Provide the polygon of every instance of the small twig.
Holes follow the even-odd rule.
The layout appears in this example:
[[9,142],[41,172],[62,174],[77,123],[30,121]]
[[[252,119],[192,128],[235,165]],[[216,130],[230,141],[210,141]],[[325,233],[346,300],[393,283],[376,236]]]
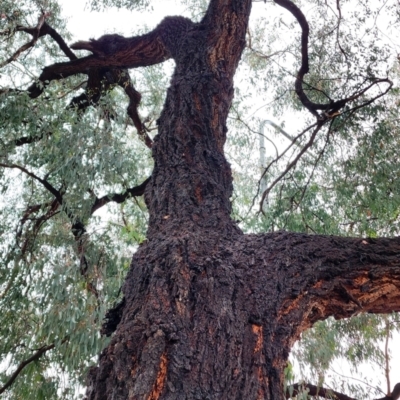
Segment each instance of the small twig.
[[315,140],[317,134],[323,125],[323,122],[318,123],[311,136],[309,140],[299,153],[297,155],[293,161],[289,163],[285,169],[269,186],[263,193],[260,203],[260,212],[262,212],[262,206],[265,200],[269,193],[272,189],[287,173],[289,171],[295,166],[300,159],[305,153],[313,144]]
[[388,346],[389,348],[390,330],[390,324],[388,320],[388,318],[385,314],[384,321],[385,319],[385,352],[384,350],[385,356],[385,374],[387,386],[387,393],[389,396],[391,392],[390,375],[390,358],[389,351]]
[[371,388],[379,391],[384,394],[384,392],[380,389],[379,388],[368,383],[363,380],[350,376],[345,375],[340,373],[336,371],[332,368],[330,369],[336,374],[342,377],[347,379],[351,379],[359,382]]
[[[301,203],[304,198],[307,189],[314,175],[316,169],[320,161],[324,154],[329,142],[329,136],[330,138],[332,123],[328,130],[324,146],[323,147],[314,161],[313,165],[312,166],[312,170],[304,187],[302,190],[301,197],[300,195],[299,203]],[[312,230],[311,226],[310,229]]]
[[316,123],[308,127],[297,135],[297,136],[293,138],[291,143],[281,154],[271,161],[265,169],[260,178],[258,182],[257,188],[257,192],[253,198],[247,214],[248,215],[253,207],[254,207],[256,199],[260,192],[261,182],[272,166],[274,164],[278,162],[296,143],[298,139],[304,135],[304,134],[317,125]]

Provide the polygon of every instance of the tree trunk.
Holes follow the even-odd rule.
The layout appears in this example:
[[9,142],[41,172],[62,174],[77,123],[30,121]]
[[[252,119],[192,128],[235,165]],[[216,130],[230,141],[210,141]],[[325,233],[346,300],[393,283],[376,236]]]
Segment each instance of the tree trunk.
[[[92,212],[108,201],[123,201],[130,195],[142,193],[144,187],[150,217],[147,238],[134,256],[123,288],[124,300],[108,313],[103,333],[113,335],[108,347],[101,354],[98,366],[89,372],[87,400],[253,399],[280,400],[284,399],[283,373],[291,346],[305,329],[330,316],[345,318],[361,312],[384,313],[400,310],[400,239],[357,239],[287,233],[283,232],[245,236],[231,218],[232,174],[223,152],[227,131],[226,123],[233,96],[233,78],[243,50],[252,0],[210,0],[207,13],[199,24],[182,17],[168,17],[147,35],[124,38],[118,35],[106,35],[97,40],[75,43],[71,48],[91,50],[92,56],[77,58],[62,40],[60,46],[71,61],[45,67],[39,80],[27,90],[32,98],[40,96],[48,82],[81,73],[89,75],[86,92],[71,100],[70,107],[82,110],[99,101],[101,94],[116,84],[124,88],[130,100],[128,112],[147,145],[152,148],[155,165],[150,181],[125,192],[94,199]],[[135,90],[125,69],[156,64],[173,57],[176,65],[154,142],[147,137],[137,111],[140,94]],[[308,72],[308,44],[309,26],[301,10],[289,0],[274,1],[290,11],[301,27],[301,64],[294,87],[300,101],[316,118],[316,130],[333,118],[342,107],[361,96],[373,85],[387,80],[378,80],[347,98],[323,104],[310,102],[303,89],[303,78]],[[66,207],[61,191],[22,167],[16,166],[43,185],[54,197],[50,211],[63,206],[78,244],[82,270],[85,277],[87,266],[81,242],[85,228]],[[37,38],[55,31],[44,23],[32,29],[18,27]],[[41,141],[43,135],[17,138],[15,146]],[[45,346],[29,362],[56,346]],[[18,374],[18,370],[3,388],[10,386]],[[312,145],[311,141],[302,149],[303,153]],[[387,93],[382,91],[375,99]]]
[[90,400],[115,399],[283,399],[283,371],[291,347],[302,331],[317,321],[332,315],[342,318],[363,311],[375,312],[400,310],[400,240],[366,241],[283,233],[260,235],[244,235],[230,218],[232,186],[231,170],[223,151],[227,131],[226,122],[233,95],[233,77],[243,49],[251,1],[214,0],[201,24],[194,24],[184,18],[176,18],[162,40],[177,64],[159,123],[159,132],[152,147],[155,167],[145,195],[150,217],[147,240],[134,256],[123,290],[124,302],[107,317],[117,325],[110,344],[101,354],[99,366],[91,370],[87,395]]

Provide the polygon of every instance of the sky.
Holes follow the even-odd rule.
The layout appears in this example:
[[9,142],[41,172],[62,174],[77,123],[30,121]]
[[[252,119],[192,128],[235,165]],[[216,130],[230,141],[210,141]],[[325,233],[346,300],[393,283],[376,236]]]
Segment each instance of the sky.
[[[92,38],[97,38],[106,33],[118,33],[128,36],[134,35],[138,28],[145,24],[150,28],[155,27],[166,15],[179,15],[184,11],[184,7],[171,0],[159,0],[154,2],[154,8],[152,11],[138,12],[133,12],[122,10],[111,9],[106,12],[90,12],[88,7],[85,7],[85,1],[79,0],[59,0],[63,8],[63,13],[68,19],[68,26],[70,31],[74,36],[72,41],[85,40]],[[400,357],[396,357],[396,354],[400,354],[400,336],[397,335],[392,339],[390,347],[394,357],[391,363],[391,377],[392,387],[395,383],[400,382]],[[385,391],[386,386],[383,371],[370,371],[367,366],[362,368],[363,373],[368,375],[376,381],[380,380],[381,383],[380,388]],[[350,375],[348,369],[344,363],[337,363],[336,368],[341,370],[346,375]],[[264,11],[263,2],[254,4],[260,11]]]
[[166,15],[178,15],[185,9],[178,5],[176,1],[172,0],[159,0],[154,7],[152,11],[131,11],[112,9],[107,10],[107,12],[90,12],[89,7],[85,6],[86,1],[78,0],[62,0],[61,3],[65,14],[68,18],[68,25],[70,30],[75,36],[75,40],[83,40],[91,38],[96,38],[106,33],[118,33],[126,35],[134,35],[138,27],[142,27],[145,22],[150,28],[155,27]]

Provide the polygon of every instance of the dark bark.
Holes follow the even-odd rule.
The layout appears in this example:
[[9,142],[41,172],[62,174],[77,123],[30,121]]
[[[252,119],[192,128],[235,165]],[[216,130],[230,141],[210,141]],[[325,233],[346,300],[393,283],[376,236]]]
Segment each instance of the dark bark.
[[354,239],[283,233],[244,236],[233,230],[223,237],[213,230],[207,234],[203,231],[191,232],[182,226],[181,233],[148,240],[134,257],[131,270],[124,287],[125,303],[122,319],[109,347],[102,354],[100,368],[94,372],[90,399],[110,399],[113,392],[118,398],[145,398],[154,392],[154,398],[173,399],[195,398],[236,399],[281,399],[283,395],[283,372],[290,349],[301,333],[315,322],[332,315],[338,318],[348,317],[361,312],[387,312],[400,310],[400,239],[369,241]]
[[[90,371],[87,396],[89,400],[122,399],[284,399],[283,372],[290,349],[301,333],[317,321],[328,317],[343,318],[362,312],[388,312],[400,310],[400,239],[365,240],[278,232],[259,235],[243,235],[231,218],[232,175],[223,150],[227,131],[226,122],[233,95],[233,77],[245,44],[245,36],[251,4],[251,0],[212,0],[204,18],[198,25],[179,17],[166,19],[152,32],[144,36],[125,39],[114,35],[89,42],[80,42],[73,47],[92,50],[92,56],[47,67],[39,78],[43,81],[62,78],[96,68],[127,68],[154,64],[170,57],[174,58],[176,67],[159,122],[159,131],[152,146],[155,168],[145,190],[145,197],[150,216],[147,238],[134,256],[123,289],[124,301],[108,313],[104,333],[113,334],[110,345],[102,352],[98,366]],[[41,94],[41,85],[33,85],[30,90],[32,98]]]
[[397,383],[394,387],[391,393],[391,394],[376,400],[396,400],[400,398],[400,383]]
[[316,396],[319,398],[325,398],[335,400],[358,400],[348,396],[342,393],[338,392],[332,390],[319,387],[314,385],[308,384],[295,384],[291,386],[292,391],[287,390],[286,397],[288,399],[294,397],[298,394],[306,390],[309,396]]

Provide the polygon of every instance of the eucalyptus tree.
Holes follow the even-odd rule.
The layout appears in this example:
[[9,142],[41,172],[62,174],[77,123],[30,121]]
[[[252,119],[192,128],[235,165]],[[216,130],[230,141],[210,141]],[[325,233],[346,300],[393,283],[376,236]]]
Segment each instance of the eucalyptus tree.
[[[3,191],[1,226],[2,237],[1,290],[1,351],[4,356],[1,391],[13,399],[34,394],[36,398],[73,397],[71,386],[61,392],[60,377],[71,381],[88,368],[90,357],[103,348],[98,363],[88,371],[87,399],[170,399],[197,398],[280,399],[301,391],[300,385],[283,386],[290,349],[305,330],[332,316],[338,320],[364,313],[389,313],[400,310],[399,167],[396,149],[399,141],[396,76],[396,44],[382,39],[397,22],[396,3],[338,2],[276,0],[262,5],[272,16],[254,28],[250,23],[252,4],[251,0],[212,0],[198,4],[188,2],[191,17],[166,17],[152,30],[129,37],[113,34],[71,44],[56,2],[3,2],[1,6],[1,163]],[[245,117],[256,101],[276,115],[296,115],[296,131],[288,135],[283,125],[276,131],[288,140],[286,149],[271,142],[268,162],[261,173],[245,169],[255,160],[249,144],[262,121]],[[93,8],[113,5],[130,8],[154,6],[153,1],[92,1]],[[102,222],[96,216],[101,208],[119,203],[117,220]],[[174,71],[169,85],[157,65],[174,60]],[[310,395],[350,397],[309,384]],[[250,76],[238,84],[236,99],[233,81],[238,68]],[[224,153],[227,148],[239,188],[233,193],[232,171]],[[375,22],[384,13],[389,20],[385,31]],[[128,269],[129,244],[139,244]],[[291,41],[284,41],[280,31],[287,31]],[[239,222],[252,233],[243,234]],[[363,233],[367,238],[344,237]],[[285,14],[272,17],[278,8]],[[144,104],[139,113],[142,91]]]

